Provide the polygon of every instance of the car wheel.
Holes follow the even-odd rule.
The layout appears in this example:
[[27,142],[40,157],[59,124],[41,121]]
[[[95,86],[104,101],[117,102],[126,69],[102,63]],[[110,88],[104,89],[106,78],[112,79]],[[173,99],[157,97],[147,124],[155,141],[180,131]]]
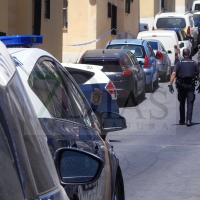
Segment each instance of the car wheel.
[[142,92],[140,96],[141,99],[144,100],[146,95],[146,92],[145,87],[144,87]]
[[151,81],[147,86],[146,88],[148,92],[153,92],[153,87],[154,89],[153,85],[153,81],[151,79]]
[[157,77],[156,82],[155,80],[154,84],[156,88],[159,87],[159,77]]
[[116,178],[114,191],[113,200],[125,200],[124,185],[123,179],[120,167],[118,167]]

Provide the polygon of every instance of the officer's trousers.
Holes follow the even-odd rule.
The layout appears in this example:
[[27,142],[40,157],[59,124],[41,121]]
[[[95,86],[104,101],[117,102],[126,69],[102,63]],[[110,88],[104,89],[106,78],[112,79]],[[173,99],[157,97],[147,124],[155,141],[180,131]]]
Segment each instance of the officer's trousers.
[[193,106],[195,100],[195,96],[194,91],[195,93],[195,87],[194,85],[182,84],[178,86],[178,99],[180,103],[179,109],[180,113],[180,120],[181,122],[185,122],[185,102],[187,98],[187,109],[186,120],[192,120]]

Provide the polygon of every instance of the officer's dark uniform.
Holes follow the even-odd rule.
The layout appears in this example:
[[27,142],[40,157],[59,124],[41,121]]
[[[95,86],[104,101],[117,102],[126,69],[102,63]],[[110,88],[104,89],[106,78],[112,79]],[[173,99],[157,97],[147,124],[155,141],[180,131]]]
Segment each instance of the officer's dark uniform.
[[179,106],[180,112],[180,123],[185,123],[185,102],[187,98],[187,113],[186,120],[191,122],[192,118],[193,106],[195,98],[195,93],[194,95],[195,89],[195,78],[199,72],[199,70],[198,66],[195,62],[188,58],[184,58],[183,60],[177,63],[173,71],[176,72],[177,82],[176,81],[178,92],[178,99],[180,103],[180,108]]

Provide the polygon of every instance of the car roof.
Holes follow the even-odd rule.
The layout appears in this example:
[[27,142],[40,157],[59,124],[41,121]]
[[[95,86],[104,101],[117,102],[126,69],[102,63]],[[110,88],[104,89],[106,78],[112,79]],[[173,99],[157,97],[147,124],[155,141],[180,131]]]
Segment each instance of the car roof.
[[[162,28],[162,30],[169,30],[173,31],[178,32],[183,29],[181,28]],[[157,28],[157,30],[158,30],[158,29]]]
[[157,34],[164,35],[171,35],[172,33],[172,35],[176,34],[174,31],[170,30],[162,30],[164,29],[160,30],[158,29],[151,31],[147,31],[139,32],[138,36],[139,34],[142,35],[153,35]]
[[189,14],[190,15],[192,15],[192,13],[188,12],[184,13],[170,12],[167,12],[163,13],[157,14],[157,17],[164,17],[162,16],[169,17],[169,16],[172,17],[184,17]]
[[145,39],[144,40],[153,42],[162,43],[158,40],[154,39]]
[[128,44],[132,43],[133,44],[142,45],[144,41],[145,40],[135,39],[116,39],[114,40],[110,40],[107,45],[114,44],[124,44],[128,43]]
[[22,63],[21,67],[24,71],[29,76],[36,62],[40,57],[44,56],[48,56],[53,57],[56,61],[57,59],[52,56],[52,55],[45,51],[41,49],[37,48],[8,48],[8,50],[10,54],[12,57],[16,57],[19,62]]
[[0,67],[1,65],[0,70],[0,86],[6,86],[11,79],[16,70],[16,69],[7,49],[5,45],[0,41]]
[[116,58],[120,58],[121,54],[123,54],[124,51],[124,53],[128,50],[120,49],[98,49],[94,50],[87,50],[84,55],[84,57],[97,58],[103,57],[112,58],[112,57]]

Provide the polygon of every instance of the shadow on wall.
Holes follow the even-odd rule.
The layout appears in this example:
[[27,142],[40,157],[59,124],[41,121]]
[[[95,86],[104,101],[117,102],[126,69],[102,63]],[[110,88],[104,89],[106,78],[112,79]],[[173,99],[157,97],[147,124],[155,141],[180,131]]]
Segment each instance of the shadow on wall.
[[96,4],[96,0],[89,0],[89,2],[91,5],[95,5]]

